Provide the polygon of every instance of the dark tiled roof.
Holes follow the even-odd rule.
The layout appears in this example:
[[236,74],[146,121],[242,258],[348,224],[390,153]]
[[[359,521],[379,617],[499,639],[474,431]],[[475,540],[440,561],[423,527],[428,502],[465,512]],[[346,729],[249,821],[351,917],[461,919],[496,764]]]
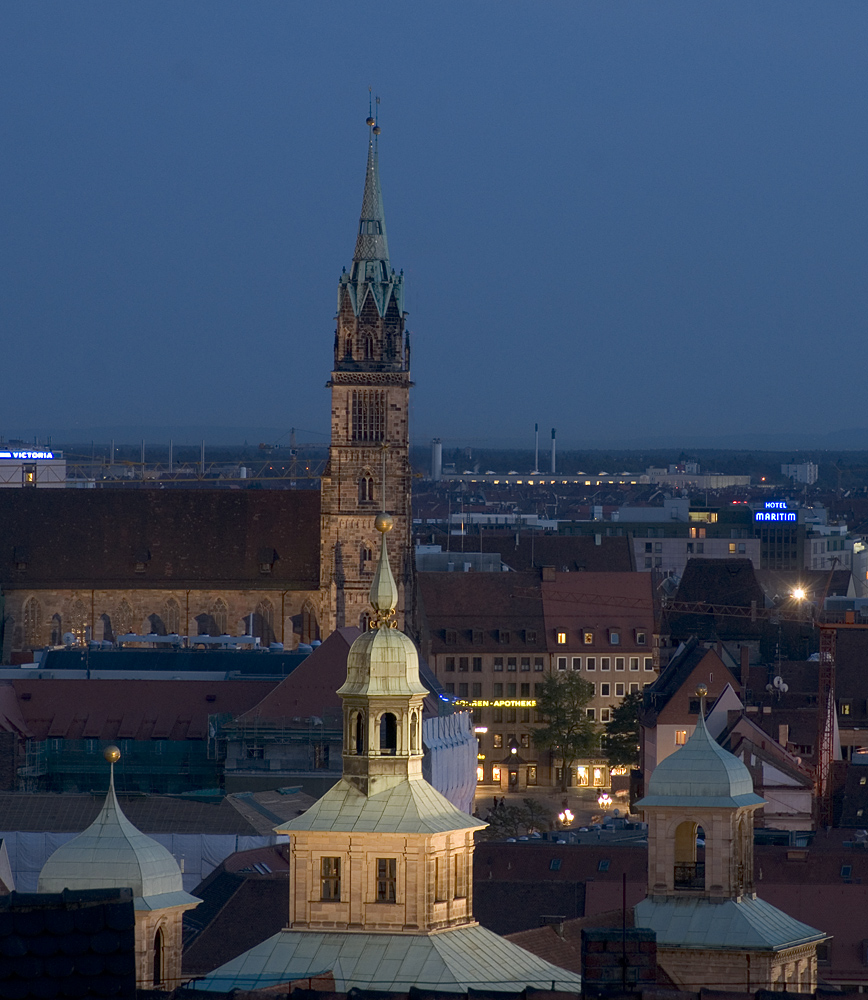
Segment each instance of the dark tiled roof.
[[33,738],[40,740],[48,738],[115,740],[120,739],[148,740],[153,739],[181,740],[206,738],[208,733],[208,716],[216,714],[240,714],[262,699],[275,686],[275,681],[212,681],[156,679],[152,680],[60,679],[19,679],[10,682],[16,694],[22,717]]
[[[608,645],[608,630],[619,631],[621,651],[650,653],[652,649],[651,637],[655,627],[653,580],[651,574],[631,572],[589,573],[568,573],[556,572],[554,580],[541,582],[549,651],[556,652],[555,638],[557,631],[567,631],[567,644],[575,650],[583,641],[582,631],[592,630],[595,639],[594,652],[599,645]],[[646,643],[640,647],[635,641],[635,631],[646,633]],[[620,651],[612,646],[611,653]]]
[[[598,545],[595,538],[590,536],[539,535],[531,536],[519,533],[518,544],[514,533],[499,535],[483,535],[481,541],[483,551],[500,553],[503,562],[513,569],[519,571],[538,569],[544,566],[553,566],[557,571],[620,572],[629,572],[635,569],[631,541],[627,536],[616,537],[602,536]],[[480,538],[466,538],[467,547],[478,551]]]
[[[320,496],[316,491],[272,490],[216,491],[106,490],[0,490],[0,584],[4,589],[125,586],[137,588],[228,586],[236,588],[308,590],[318,588],[320,549]],[[260,572],[264,551],[273,562],[270,574]],[[136,562],[142,562],[145,570],[136,573]]]
[[[701,602],[750,609],[752,600],[760,610],[765,604],[764,593],[757,580],[752,562],[747,559],[713,559],[693,558],[688,561],[676,595],[676,602]],[[733,638],[759,635],[762,630],[762,622],[751,622],[750,617],[717,616],[693,613],[671,611],[668,615],[671,634],[678,642],[694,635],[704,638]]]
[[474,883],[473,912],[480,924],[495,933],[505,935],[538,927],[543,915],[559,915],[567,920],[584,915],[585,883],[574,881],[552,882],[483,880]]
[[257,703],[242,714],[238,722],[247,724],[257,719],[275,719],[308,718],[312,716],[321,716],[327,712],[340,713],[342,702],[336,693],[347,677],[347,659],[350,646],[361,633],[357,627],[345,627],[336,630],[284,680],[270,691]]
[[[846,828],[868,829],[868,766],[848,764],[846,773],[841,814],[839,825]],[[868,878],[868,851],[862,850],[865,861],[865,874]]]
[[[197,801],[174,796],[149,795],[128,797],[119,792],[118,797],[123,811],[132,824],[146,834],[225,834],[257,837],[258,831],[225,799],[217,803]],[[104,791],[92,795],[65,793],[0,793],[0,818],[5,830],[20,832],[82,832],[95,819],[104,802]]]
[[[518,646],[530,652],[546,652],[545,627],[539,573],[419,573],[417,577],[420,599],[434,653],[454,651],[459,648],[494,651],[508,647],[500,641],[501,632],[509,632],[509,650],[513,653]],[[445,639],[446,629],[457,631],[456,643],[447,645]],[[481,644],[472,644],[473,630],[481,631]],[[533,638],[527,632],[534,632]]]
[[[474,884],[488,880],[548,882],[582,882],[590,880],[621,885],[622,874],[626,872],[629,882],[646,882],[647,848],[642,846],[588,845],[562,845],[546,841],[529,841],[515,844],[503,843],[483,843],[477,846],[474,859]],[[603,861],[610,862],[601,872],[599,863]],[[561,862],[555,869],[551,866],[552,860]]]

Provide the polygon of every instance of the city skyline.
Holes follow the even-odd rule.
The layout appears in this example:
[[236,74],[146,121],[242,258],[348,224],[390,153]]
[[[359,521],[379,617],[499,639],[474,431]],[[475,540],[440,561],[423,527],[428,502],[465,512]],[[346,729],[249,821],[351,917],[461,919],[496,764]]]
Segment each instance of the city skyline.
[[381,96],[381,172],[393,267],[405,270],[413,359],[412,439],[527,446],[537,421],[544,442],[555,425],[562,447],[775,440],[769,447],[819,447],[841,429],[861,426],[857,380],[847,380],[847,358],[860,343],[868,297],[861,276],[868,230],[862,176],[868,138],[857,126],[851,98],[868,83],[860,45],[868,15],[856,5],[788,5],[786,17],[739,2],[714,10],[681,3],[594,8],[569,5],[477,7],[403,8],[371,28],[368,15],[351,7],[211,4],[127,6],[10,4],[0,72],[9,99],[2,113],[6,145],[0,164],[6,235],[0,254],[0,313],[8,378],[0,411],[1,433],[93,437],[95,429],[139,428],[138,436],[231,428],[252,439],[258,430],[328,437],[328,379],[338,277],[350,262],[363,187],[368,85]]

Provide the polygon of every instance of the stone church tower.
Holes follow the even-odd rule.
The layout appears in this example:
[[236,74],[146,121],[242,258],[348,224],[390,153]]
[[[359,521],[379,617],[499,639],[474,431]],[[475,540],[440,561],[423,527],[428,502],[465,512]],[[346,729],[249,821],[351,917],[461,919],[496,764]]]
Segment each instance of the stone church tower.
[[378,164],[378,125],[369,117],[369,145],[362,208],[353,260],[349,274],[345,269],[339,281],[337,324],[334,346],[334,368],[329,385],[332,395],[330,452],[321,485],[321,625],[325,634],[345,625],[368,626],[368,594],[376,564],[375,517],[379,511],[388,511],[394,519],[393,550],[399,587],[399,628],[412,598],[411,515],[408,415],[410,381],[409,364],[410,349],[405,324],[403,273],[397,275],[390,265]]

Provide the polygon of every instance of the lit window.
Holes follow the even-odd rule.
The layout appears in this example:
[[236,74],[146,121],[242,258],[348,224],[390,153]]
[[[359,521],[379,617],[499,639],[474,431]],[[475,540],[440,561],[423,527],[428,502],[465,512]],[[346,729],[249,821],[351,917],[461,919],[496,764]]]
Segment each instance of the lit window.
[[734,543],[729,543],[728,549],[730,554],[736,554],[736,544]]
[[321,900],[339,901],[341,897],[340,892],[340,885],[341,859],[337,857],[321,857]]
[[587,766],[580,766],[576,769],[577,779],[577,784],[580,786],[587,786],[589,783],[589,770]]
[[477,782],[482,783],[484,780],[484,769],[481,765],[477,767]]
[[567,667],[567,657],[558,657],[557,661],[558,671],[566,671]]
[[575,671],[579,671],[581,668],[581,657],[572,657],[572,669]]
[[496,750],[502,748],[503,744],[503,738],[502,734],[493,734],[493,746]]
[[842,702],[840,706],[840,714],[844,716],[850,715],[851,708],[851,704],[848,702]]
[[675,734],[675,744],[680,746],[685,744],[687,740],[687,734],[686,730],[678,730]]
[[377,858],[377,902],[396,903],[396,858]]
[[615,645],[620,644],[620,633],[616,631],[611,631],[609,637],[610,644]]
[[560,630],[557,634],[557,643],[561,645],[566,644],[567,638],[566,632]]
[[501,768],[497,765],[492,765],[492,781],[495,783],[500,783],[501,779]]
[[586,645],[593,645],[593,632],[587,630],[583,632],[583,643]]
[[605,785],[605,769],[601,767],[593,767],[593,783],[595,787],[600,787]]
[[530,733],[521,733],[520,736],[520,744],[522,748],[530,748]]

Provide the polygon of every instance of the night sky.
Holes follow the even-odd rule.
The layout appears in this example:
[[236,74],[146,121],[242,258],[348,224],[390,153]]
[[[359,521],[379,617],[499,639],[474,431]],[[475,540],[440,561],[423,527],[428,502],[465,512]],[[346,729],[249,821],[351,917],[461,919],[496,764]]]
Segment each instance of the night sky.
[[5,0],[0,35],[0,434],[67,438],[262,440],[299,428],[302,440],[326,442],[337,279],[352,255],[364,180],[369,85],[380,95],[380,161],[392,264],[405,270],[413,357],[413,438],[420,443],[437,434],[449,445],[531,444],[535,420],[546,437],[555,425],[561,446],[715,442],[772,433],[789,442],[868,424],[861,368],[866,340],[868,5],[860,2],[488,2],[387,3]]

